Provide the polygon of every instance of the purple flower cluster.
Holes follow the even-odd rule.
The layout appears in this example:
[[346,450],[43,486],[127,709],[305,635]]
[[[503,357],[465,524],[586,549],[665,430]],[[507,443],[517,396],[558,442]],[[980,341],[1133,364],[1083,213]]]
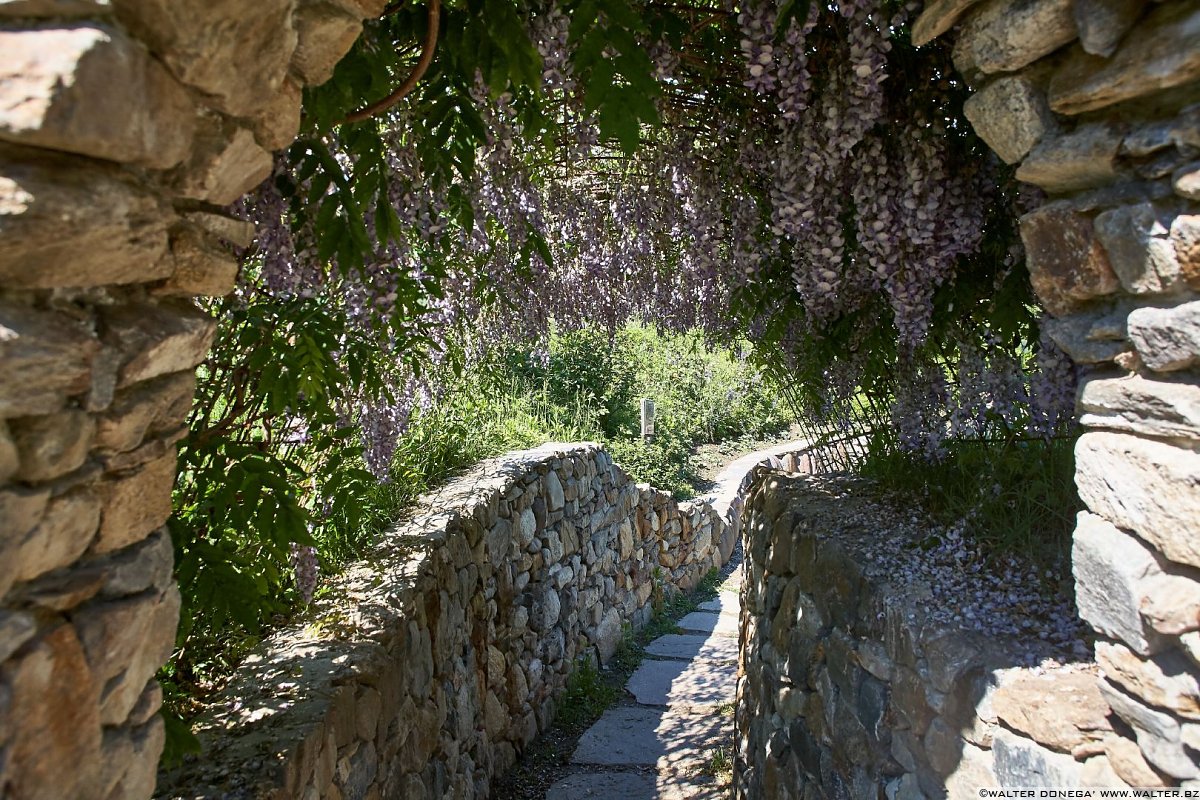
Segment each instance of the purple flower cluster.
[[319,567],[316,548],[312,546],[292,543],[290,548],[292,565],[296,587],[305,605],[311,601],[319,579]]
[[[472,174],[454,187],[472,210],[473,225],[450,218],[450,186],[443,176],[427,176],[402,114],[387,138],[388,197],[401,229],[375,248],[361,270],[331,269],[317,262],[311,232],[289,227],[287,202],[269,181],[246,210],[260,226],[261,283],[271,294],[326,296],[395,358],[388,401],[352,397],[344,408],[361,428],[369,468],[385,477],[397,439],[423,405],[437,400],[439,367],[451,351],[476,359],[502,345],[545,343],[553,325],[564,331],[592,324],[613,331],[634,318],[672,332],[700,328],[711,343],[728,344],[748,328],[754,336],[784,304],[799,300],[805,315],[789,321],[781,343],[798,348],[837,321],[863,308],[890,308],[904,371],[893,413],[904,446],[937,458],[946,434],[980,431],[989,415],[1027,415],[1038,430],[1052,430],[1065,415],[1070,373],[1051,343],[1043,341],[1033,382],[1014,358],[965,346],[955,381],[916,356],[929,333],[935,292],[954,279],[959,259],[978,250],[990,201],[986,165],[964,167],[947,143],[947,102],[931,77],[919,104],[887,97],[890,37],[907,12],[885,20],[881,0],[810,3],[807,18],[788,20],[785,34],[776,42],[776,0],[749,0],[737,14],[746,93],[767,118],[757,125],[719,109],[701,125],[667,125],[637,157],[619,161],[599,141],[596,120],[582,113],[572,72],[568,16],[554,4],[530,16],[529,31],[543,61],[542,90],[561,100],[558,151],[547,155],[545,138],[526,136],[513,97],[491,92],[478,75],[471,98],[487,132]],[[782,262],[796,295],[780,297],[743,325],[730,317],[731,300],[740,289],[771,277]],[[658,79],[675,89],[687,71],[665,39],[644,43]],[[825,393],[853,395],[859,370],[852,347],[831,370]],[[831,424],[849,420],[847,404],[825,403]],[[411,350],[414,335],[427,343],[418,379]],[[367,214],[368,232],[375,235],[378,220]],[[659,109],[673,123],[671,102]],[[544,241],[552,263],[540,255]]]

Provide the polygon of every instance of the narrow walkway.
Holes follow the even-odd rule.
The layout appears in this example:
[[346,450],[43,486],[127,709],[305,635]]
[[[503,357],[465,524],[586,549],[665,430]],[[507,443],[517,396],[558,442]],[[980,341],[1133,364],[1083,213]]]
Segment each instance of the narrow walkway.
[[571,762],[574,773],[551,786],[545,800],[716,800],[731,797],[728,776],[715,774],[730,767],[721,757],[729,757],[734,725],[733,706],[736,690],[739,593],[742,572],[738,568],[721,584],[718,596],[678,622],[682,633],[665,635],[646,645],[647,656],[625,685],[635,702],[609,709],[580,739]]

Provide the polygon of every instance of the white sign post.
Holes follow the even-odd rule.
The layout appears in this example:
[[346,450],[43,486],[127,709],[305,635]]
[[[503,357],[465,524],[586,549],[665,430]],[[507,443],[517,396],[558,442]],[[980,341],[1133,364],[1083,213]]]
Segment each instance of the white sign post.
[[655,405],[653,400],[645,398],[641,400],[641,434],[644,441],[648,441],[654,436]]

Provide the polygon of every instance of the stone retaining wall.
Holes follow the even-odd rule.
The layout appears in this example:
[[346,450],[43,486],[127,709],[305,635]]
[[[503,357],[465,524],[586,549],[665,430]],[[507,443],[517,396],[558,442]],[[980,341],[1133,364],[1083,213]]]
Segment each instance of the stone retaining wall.
[[607,661],[621,642],[625,625],[639,626],[651,614],[656,593],[689,589],[732,553],[743,474],[733,476],[720,513],[706,501],[678,503],[659,489],[633,484],[598,445],[549,445],[486,463],[423,502],[424,511],[393,529],[377,556],[354,567],[334,583],[335,599],[317,607],[309,621],[275,636],[252,656],[200,726],[206,754],[160,781],[161,797],[212,798],[486,798],[491,779],[509,767],[523,748],[551,723],[569,672],[579,659]]
[[1200,651],[1200,3],[1193,0],[931,0],[914,27],[914,41],[921,45],[953,28],[955,64],[976,90],[964,108],[977,133],[1007,162],[1017,166],[1016,176],[1045,190],[1048,200],[1019,221],[1034,289],[1051,315],[1051,336],[1086,370],[1077,404],[1085,430],[1076,449],[1076,483],[1088,511],[1080,515],[1074,538],[1073,564],[1080,615],[1102,636],[1095,653],[1106,674],[1100,688],[1119,718],[1122,740],[1106,747],[1107,758],[1126,781],[1147,787],[1200,781],[1200,707],[1196,690]]
[[[736,715],[739,745],[735,774],[736,796],[741,800],[974,799],[984,787],[1117,787],[1154,782],[1135,746],[1129,752],[1120,722],[1100,692],[1097,665],[1070,661],[1082,649],[1069,628],[1065,637],[1047,637],[1056,617],[1071,612],[1030,594],[1028,580],[963,578],[975,560],[951,543],[940,566],[930,564],[931,535],[945,542],[950,533],[914,523],[912,513],[863,500],[865,487],[838,480],[788,477],[773,474],[754,492],[747,509],[742,616],[742,670]],[[1195,682],[1171,684],[1181,696],[1196,698]]]
[[152,792],[163,735],[155,673],[171,652],[180,601],[172,577],[172,548],[164,525],[170,513],[176,447],[192,399],[195,367],[205,356],[215,326],[190,298],[227,294],[239,269],[230,247],[249,245],[254,229],[220,211],[271,173],[272,152],[290,144],[300,125],[300,88],[324,81],[359,33],[364,18],[380,14],[385,0],[271,0],[249,3],[224,0],[0,0],[0,795],[27,800],[146,798]]

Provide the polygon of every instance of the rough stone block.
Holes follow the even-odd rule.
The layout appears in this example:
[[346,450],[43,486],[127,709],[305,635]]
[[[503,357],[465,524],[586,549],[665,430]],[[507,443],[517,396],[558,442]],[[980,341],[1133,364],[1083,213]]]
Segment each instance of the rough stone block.
[[1168,308],[1142,307],[1131,312],[1128,321],[1129,335],[1144,363],[1152,369],[1160,371],[1171,371],[1189,368],[1200,363],[1200,301],[1195,301]]
[[1075,0],[1073,9],[1081,46],[1088,53],[1105,57],[1111,56],[1122,38],[1134,24],[1143,9],[1142,0]]
[[268,151],[279,151],[290,145],[299,133],[302,113],[302,91],[300,86],[290,79],[286,79],[261,112],[252,117],[251,128],[259,145]]
[[1151,202],[1132,206],[1123,206],[1103,212],[1095,220],[1096,233],[1107,252],[1109,261],[1126,291],[1132,294],[1163,293],[1175,289],[1180,282],[1180,269],[1169,234],[1169,227],[1172,215],[1156,208]]
[[104,725],[122,724],[138,701],[147,682],[170,656],[179,616],[180,597],[176,588],[172,586],[162,593],[151,592],[119,600],[93,602],[72,615],[92,672],[103,689],[99,698],[101,720]]
[[1113,361],[1121,354],[1132,350],[1126,331],[1126,320],[1131,305],[1127,303],[1119,302],[1108,308],[1095,308],[1068,314],[1062,318],[1047,317],[1042,324],[1043,328],[1053,341],[1078,364],[1101,364]]
[[238,248],[246,248],[253,244],[256,231],[254,224],[248,220],[209,211],[193,211],[182,214],[184,220],[220,240]]
[[274,166],[272,156],[258,144],[252,131],[211,116],[200,128],[191,158],[173,174],[170,184],[173,191],[185,197],[199,200],[222,206],[229,205],[270,176]]
[[1098,744],[1113,730],[1107,719],[1109,708],[1100,693],[1097,675],[1091,672],[1064,671],[1035,675],[1021,675],[999,687],[993,697],[993,707],[1000,721],[1016,732],[1056,752],[1071,754],[1082,746]]
[[164,257],[167,251],[167,227],[173,213],[161,198],[120,172],[82,159],[56,158],[48,154],[0,149],[0,283],[11,289],[85,287],[150,281],[168,276],[171,267]]
[[623,633],[621,615],[615,608],[610,608],[605,614],[595,633],[595,641],[601,663],[607,663],[615,653],[621,642]]
[[919,47],[933,40],[952,27],[966,11],[976,4],[979,0],[936,0],[926,5],[912,27],[911,38],[914,45]]
[[0,664],[6,661],[38,632],[38,624],[36,618],[28,612],[0,610]]
[[948,797],[957,798],[978,797],[979,788],[996,788],[1000,786],[994,771],[994,757],[990,751],[969,745],[964,745],[958,760],[950,774],[946,777],[945,786]]
[[100,504],[95,492],[89,487],[81,487],[50,500],[39,525],[21,540],[15,556],[19,569],[16,580],[29,581],[49,572],[72,564],[85,552],[95,536],[100,520]]
[[102,748],[102,760],[105,765],[100,782],[109,789],[108,798],[140,798],[149,797],[153,794],[157,778],[157,767],[165,742],[165,726],[162,718],[156,715],[134,728],[125,727],[105,730]]
[[230,293],[235,286],[239,270],[239,262],[231,253],[198,228],[182,227],[172,232],[170,239],[171,258],[174,265],[174,272],[164,283],[154,288],[152,293],[158,296],[194,296],[221,297]]
[[1142,658],[1120,644],[1100,641],[1096,645],[1097,661],[1108,678],[1119,684],[1129,693],[1156,707],[1189,719],[1200,719],[1200,683],[1191,663],[1179,651],[1167,651],[1148,658]]
[[1114,772],[1128,785],[1138,787],[1155,787],[1168,786],[1168,782],[1160,772],[1147,763],[1137,743],[1132,740],[1119,736],[1113,736],[1105,741],[1105,754]]
[[1101,633],[1124,642],[1137,652],[1145,655],[1163,648],[1163,641],[1142,617],[1140,612],[1147,582],[1163,574],[1152,552],[1135,539],[1093,514],[1080,512],[1074,536],[1072,555],[1072,565],[1076,583],[1076,599],[1081,617]]
[[187,435],[187,428],[182,426],[149,440],[134,450],[122,453],[98,453],[97,460],[104,471],[110,474],[125,474],[141,468],[148,463],[174,452],[176,444]]
[[1070,0],[989,0],[965,21],[958,36],[954,51],[954,63],[965,73],[973,68],[987,73],[1016,71],[1077,38]]
[[84,411],[68,410],[48,415],[15,419],[9,423],[20,458],[19,479],[29,483],[49,481],[71,472],[83,465],[92,443],[96,427],[93,418]]
[[61,408],[67,398],[88,391],[91,381],[91,364],[99,345],[80,321],[62,314],[39,311],[19,306],[0,303],[0,416],[8,417],[51,413]]
[[15,488],[0,489],[0,569],[0,597],[7,593],[20,574],[20,564],[17,559],[19,546],[40,523],[44,515],[49,497],[48,489],[27,489]]
[[1106,59],[1086,53],[1082,48],[1075,50],[1051,78],[1049,96],[1051,108],[1058,113],[1073,115],[1098,110],[1120,102],[1154,94],[1159,91],[1188,83],[1200,77],[1200,48],[1194,46],[1200,34],[1200,10],[1188,3],[1166,3],[1159,5],[1128,33],[1111,58]]
[[1146,158],[1174,149],[1183,151],[1200,146],[1200,104],[1193,104],[1168,117],[1136,124],[1122,144],[1122,152],[1135,158]]
[[1147,762],[1173,778],[1186,780],[1200,778],[1200,766],[1184,748],[1181,723],[1170,715],[1150,708],[1106,681],[1100,683],[1101,692],[1118,717],[1134,729],[1139,747]]
[[133,450],[149,437],[178,428],[185,420],[190,410],[195,387],[195,374],[191,370],[165,376],[136,384],[117,393],[110,408],[98,421],[95,446],[103,450],[122,452]]
[[[1125,788],[1129,786],[1114,770],[1109,759],[1102,754],[1089,758],[1084,762],[1080,777],[1080,788],[1098,788],[1102,789]],[[1139,787],[1149,786],[1149,784],[1138,784]]]
[[102,316],[104,340],[123,352],[124,362],[119,374],[118,387],[123,387],[159,376],[193,369],[205,359],[215,329],[215,322],[204,313],[191,306],[145,305],[127,305],[105,309]]
[[1119,433],[1089,432],[1080,437],[1076,447],[1076,482],[1081,498],[1089,508],[1122,528],[1135,532],[1174,562],[1200,567],[1200,493],[1196,490],[1200,479],[1200,453]]
[[1141,608],[1142,615],[1158,633],[1177,635],[1200,629],[1200,582],[1181,574],[1165,574],[1151,579],[1145,587]]
[[1056,316],[1064,316],[1085,301],[1113,293],[1119,288],[1119,282],[1095,234],[1092,221],[1064,204],[1056,203],[1026,214],[1020,220],[1020,232],[1026,251],[1028,267],[1035,292],[1049,311]]
[[295,25],[298,36],[298,43],[291,62],[292,70],[308,85],[320,85],[331,78],[336,65],[352,46],[362,30],[361,15],[348,13],[341,5],[330,2],[308,0],[300,3],[295,16]]
[[1200,200],[1200,162],[1193,162],[1175,169],[1172,175],[1172,187],[1175,193],[1181,197],[1191,200]]
[[1056,125],[1043,93],[1028,79],[1020,76],[1007,76],[996,79],[968,99],[964,106],[964,112],[976,132],[1007,164],[1019,163]]
[[79,24],[70,28],[0,31],[0,50],[7,54],[0,68],[0,139],[160,169],[172,167],[186,157],[194,130],[194,108],[186,91],[141,46],[114,28]]
[[368,19],[379,17],[387,7],[389,0],[334,0],[337,4],[348,12],[357,16],[361,19]]
[[1158,437],[1200,439],[1200,386],[1191,382],[1148,379],[1138,375],[1115,377],[1100,375],[1082,381],[1078,404],[1082,425],[1089,428],[1103,428]]
[[59,625],[25,647],[20,655],[0,666],[0,684],[7,685],[11,693],[4,728],[12,730],[19,720],[20,735],[13,737],[9,745],[6,774],[8,785],[18,796],[31,800],[60,800],[66,797],[87,797],[91,780],[100,755],[101,729],[97,703],[99,688],[89,668],[74,628],[70,625]]
[[7,422],[0,418],[0,486],[10,481],[19,468],[19,453],[10,433]]
[[171,514],[171,492],[174,482],[176,461],[174,450],[149,464],[134,474],[106,481],[101,486],[104,505],[99,536],[93,548],[98,553],[107,553],[140,541],[165,523]]
[[1105,122],[1085,124],[1071,133],[1044,139],[1031,151],[1016,172],[1018,179],[1038,186],[1052,194],[1062,194],[1107,184],[1117,179],[1116,160],[1124,133],[1113,124]]
[[1000,785],[1007,788],[1070,787],[1079,785],[1081,765],[1071,756],[1051,751],[1030,740],[999,728],[994,739],[994,772]]
[[[1200,290],[1200,215],[1181,215],[1175,217],[1171,224],[1170,237],[1182,278],[1191,290]],[[1200,167],[1196,169],[1197,182],[1197,192],[1200,193]]]
[[168,531],[164,528],[156,532],[142,542],[113,554],[98,563],[103,572],[104,582],[101,592],[102,597],[111,599],[140,593],[150,589],[160,592],[165,591],[171,583],[174,560],[173,546]]
[[284,80],[297,40],[293,24],[293,0],[264,0],[250,4],[235,0],[111,0],[119,21],[154,52],[181,81],[204,92],[208,103],[231,116],[251,117],[269,102]]

